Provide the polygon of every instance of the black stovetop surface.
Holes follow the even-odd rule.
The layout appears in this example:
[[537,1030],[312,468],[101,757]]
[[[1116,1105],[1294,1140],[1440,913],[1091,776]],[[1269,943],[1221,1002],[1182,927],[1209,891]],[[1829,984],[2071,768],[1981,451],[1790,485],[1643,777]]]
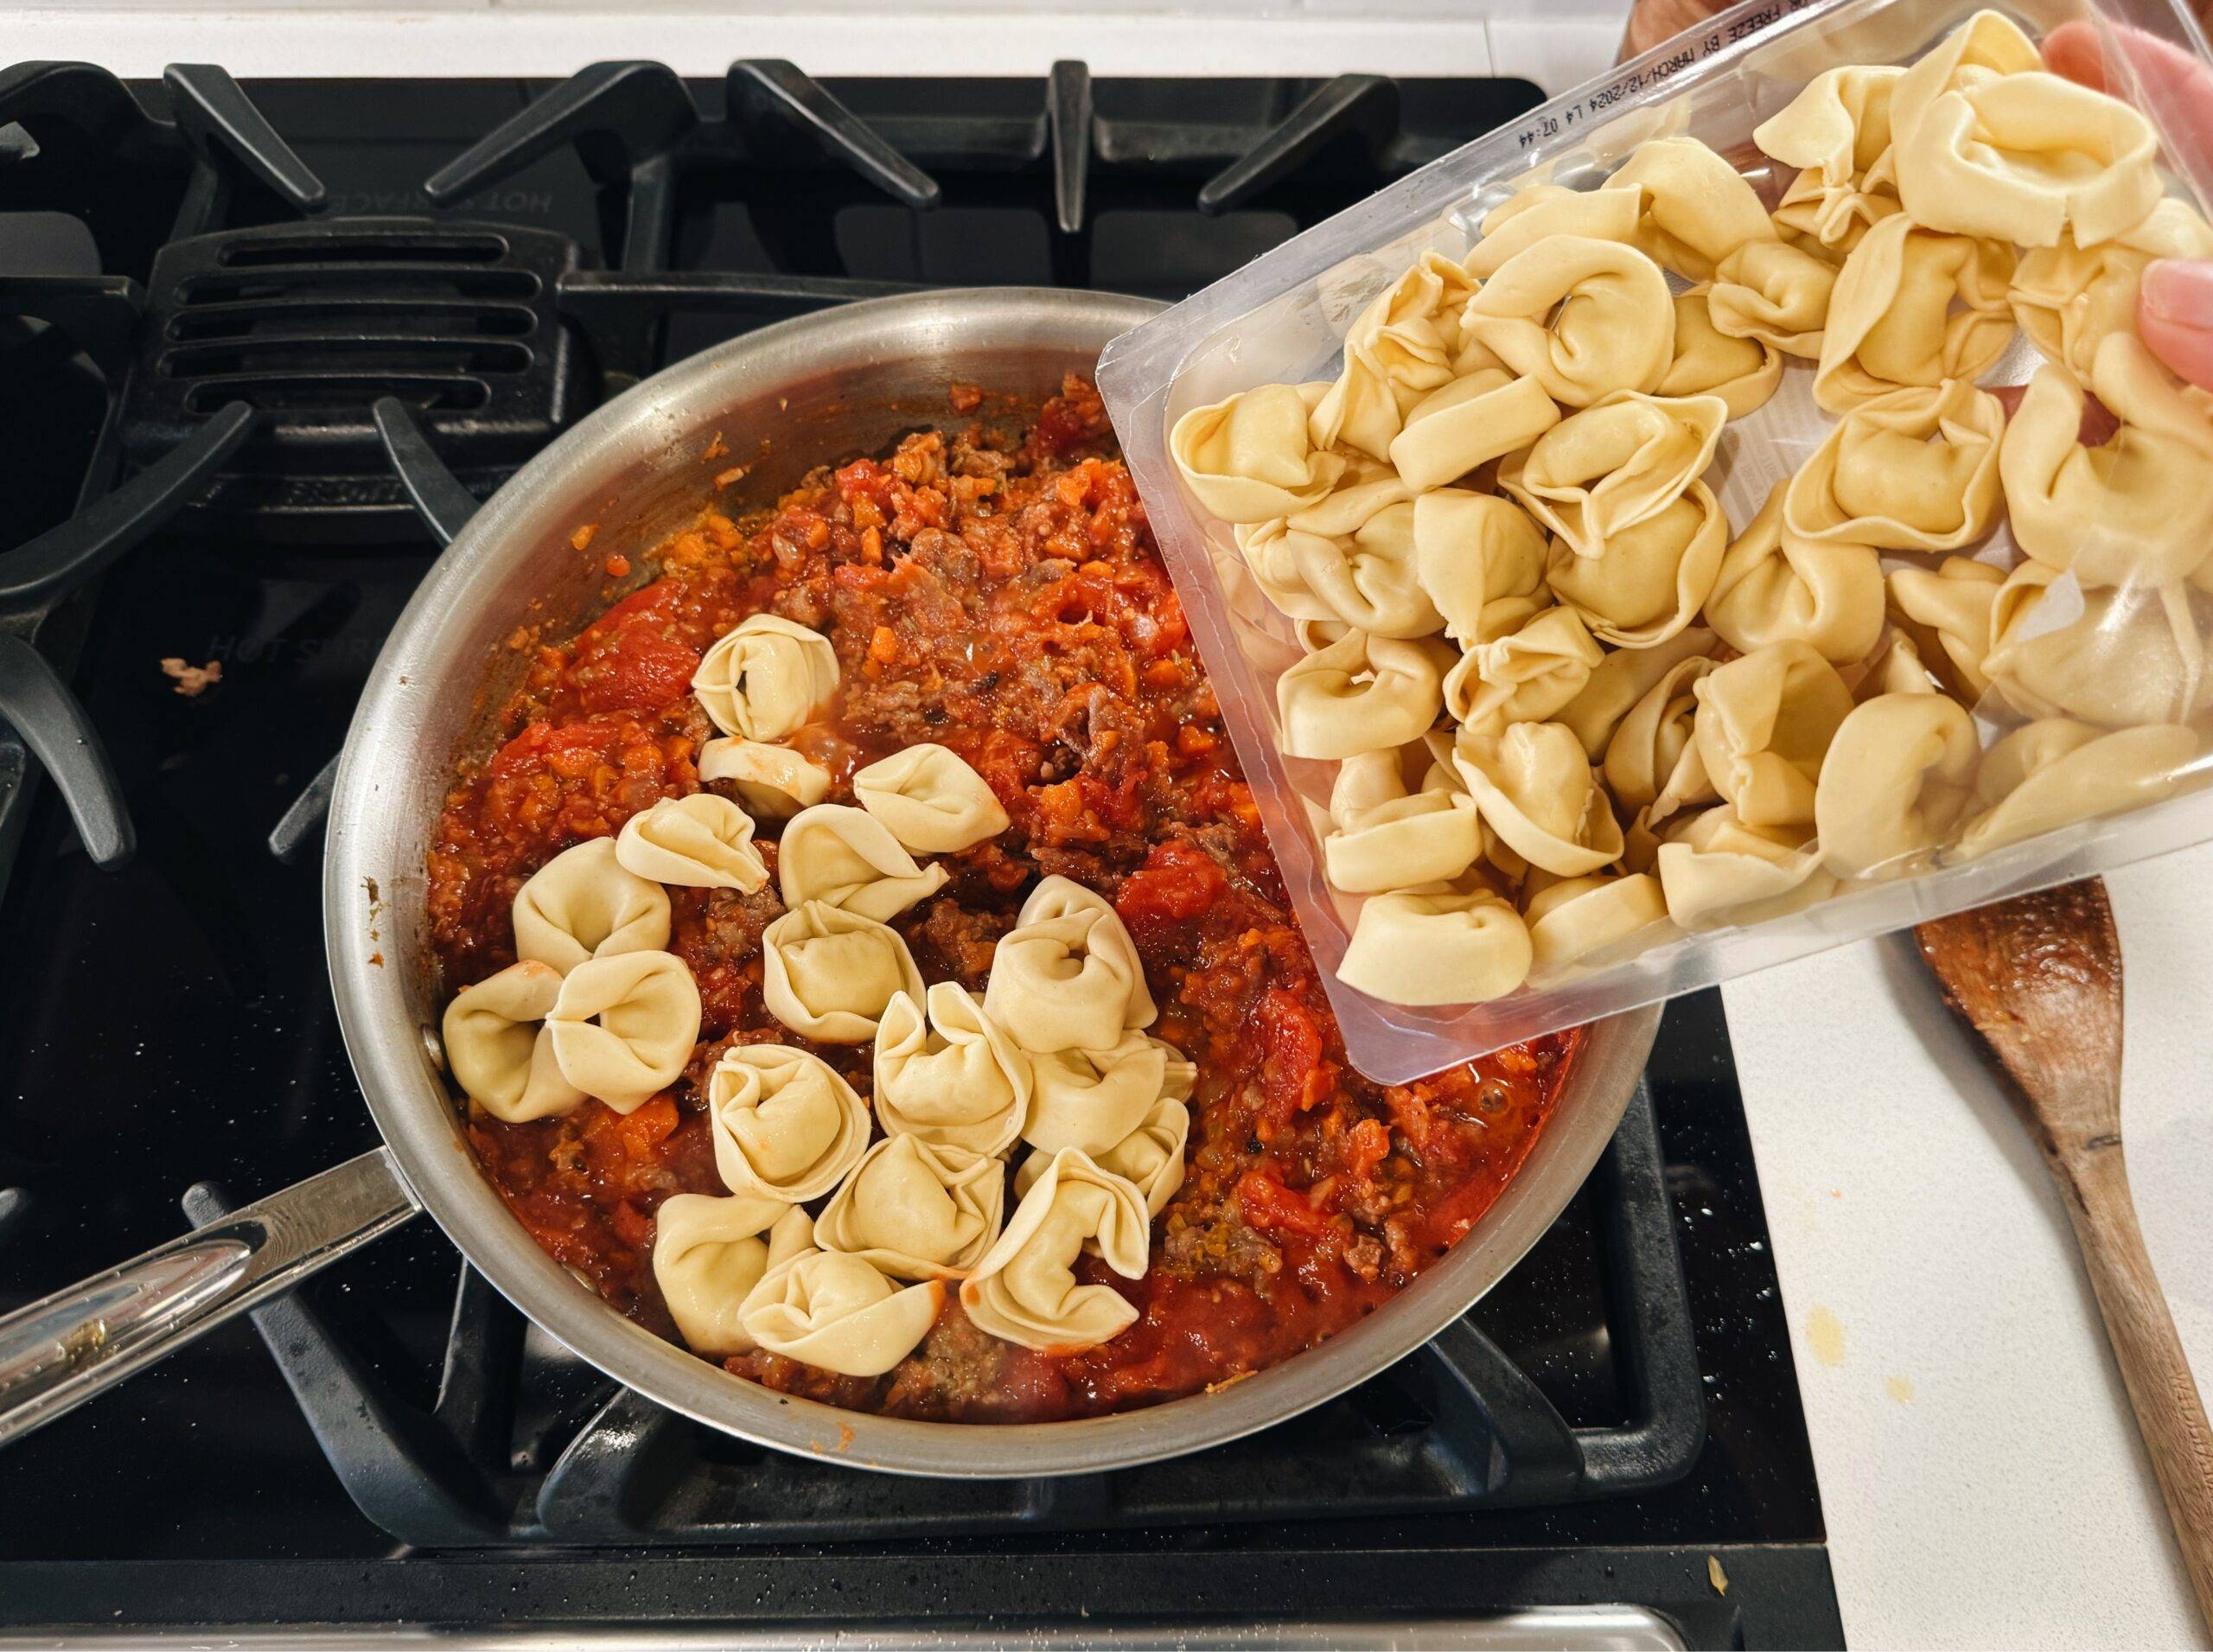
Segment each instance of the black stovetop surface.
[[[1657,1604],[1695,1644],[1827,1643],[1839,1636],[1817,1492],[1762,1204],[1718,996],[1709,991],[1670,1006],[1649,1078],[1704,1400],[1704,1440],[1680,1477],[1659,1489],[1546,1508],[1468,1508],[1349,1521],[1314,1516],[1090,1531],[1079,1520],[996,1535],[767,1543],[738,1549],[439,1553],[398,1544],[349,1498],[252,1324],[239,1320],[0,1456],[0,1629],[38,1623],[723,1619],[1064,1618],[1139,1610],[1247,1617],[1428,1615],[1552,1600]],[[85,635],[71,678],[104,737],[138,830],[137,858],[116,871],[92,868],[49,790],[34,810],[0,909],[0,1183],[29,1196],[0,1240],[0,1311],[179,1233],[184,1189],[207,1180],[243,1202],[374,1146],[325,985],[317,857],[280,864],[265,846],[270,830],[341,739],[379,641],[434,552],[408,526],[337,545],[208,522],[156,535],[74,606]],[[934,214],[859,195],[802,235],[801,175],[773,175],[739,205],[694,185],[680,189],[670,259],[678,269],[781,270],[885,282],[1066,281],[1076,254],[1091,284],[1175,297],[1534,99],[1509,83],[1438,80],[1400,86],[1395,134],[1206,216],[1179,206],[1210,167],[1102,168],[1079,250],[1049,227],[1050,188],[1032,177],[953,188]],[[326,183],[334,213],[424,213],[420,179],[546,88],[502,82],[256,84],[252,98]],[[1575,1427],[1617,1428],[1635,1408],[1597,1193],[1588,1192],[1471,1317]],[[307,1292],[322,1318],[351,1333],[375,1378],[409,1393],[433,1380],[453,1305],[457,1253],[422,1220],[336,1269]],[[45,395],[0,397],[0,441],[35,462],[10,469],[11,542],[65,517],[101,427],[99,387],[48,352]],[[553,227],[608,263],[621,207],[560,148],[442,214]],[[832,83],[877,124],[1034,109],[1035,82]],[[10,212],[0,168],[0,272],[84,273],[90,238]],[[1312,87],[1258,81],[1215,88],[1209,118],[1266,126],[1298,109]],[[1136,124],[1189,107],[1189,82],[1100,83],[1096,109]],[[163,238],[110,203],[98,214],[110,258],[150,258]],[[750,324],[740,316],[674,317],[658,359],[670,360]],[[187,698],[157,667],[164,657],[223,664],[220,685]],[[284,221],[280,205],[241,190],[226,221]],[[1296,1452],[1295,1426],[1260,1438]],[[711,112],[721,86],[692,88]]]

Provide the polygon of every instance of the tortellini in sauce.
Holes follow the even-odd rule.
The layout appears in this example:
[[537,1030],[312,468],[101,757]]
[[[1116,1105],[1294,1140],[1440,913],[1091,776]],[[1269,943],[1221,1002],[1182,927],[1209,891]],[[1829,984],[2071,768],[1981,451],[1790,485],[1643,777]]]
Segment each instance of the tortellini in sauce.
[[513,919],[518,958],[545,962],[564,973],[590,959],[628,952],[658,951],[666,946],[671,932],[671,904],[660,883],[625,870],[619,863],[617,843],[612,839],[595,839],[577,845],[556,856],[525,883],[513,901]]
[[965,760],[942,745],[925,743],[910,746],[857,770],[851,782],[856,799],[867,813],[883,823],[902,847],[914,853],[961,852],[1004,831],[1011,821],[986,781]]
[[1127,1136],[1165,1091],[1167,1058],[1173,1048],[1131,1030],[1106,1049],[1068,1049],[1032,1055],[1032,1100],[1021,1134],[1031,1146],[1049,1154],[1069,1147],[1095,1155]]
[[726,783],[736,788],[742,804],[757,818],[783,820],[827,798],[832,781],[828,770],[794,749],[727,736],[705,743],[698,753],[698,768],[702,783]]
[[768,1272],[749,1296],[742,1310],[742,1326],[760,1349],[848,1377],[873,1377],[890,1370],[917,1346],[938,1317],[947,1294],[944,1282],[934,1279],[901,1288],[860,1256],[812,1248]]
[[883,923],[942,888],[948,876],[941,865],[921,866],[882,820],[860,807],[822,803],[801,812],[787,825],[779,845],[778,876],[785,905],[794,910],[811,902],[837,908]]
[[563,979],[559,971],[542,961],[525,959],[462,991],[448,1007],[443,1020],[443,1043],[449,1068],[475,1108],[503,1122],[515,1123],[568,1113],[585,1099],[583,1091],[562,1075],[545,1022],[558,999]]
[[675,954],[652,950],[598,956],[575,966],[565,976],[545,1024],[554,1059],[564,1081],[620,1113],[630,1113],[678,1081],[691,1057],[703,1016],[699,995],[688,966]]
[[1017,927],[998,941],[985,993],[985,1008],[1024,1050],[1040,1056],[1071,1049],[1108,1050],[1119,1044],[1123,1033],[1151,1025],[1158,1015],[1133,941],[1112,906],[1094,892],[1061,876],[1049,876],[1040,881],[1018,911]]
[[738,1044],[727,1050],[709,1074],[705,1094],[717,1172],[730,1190],[795,1203],[817,1197],[834,1188],[857,1164],[870,1140],[868,1106],[833,1068],[808,1052],[781,1045]]
[[744,811],[725,799],[704,792],[660,801],[627,821],[615,839],[616,860],[625,871],[659,884],[754,891],[764,887],[768,874],[753,839],[754,821]]
[[[1136,1126],[1118,1143],[1093,1156],[1100,1169],[1126,1178],[1144,1197],[1149,1215],[1157,1217],[1183,1183],[1190,1116],[1186,1094],[1164,1094]],[[1041,1151],[1030,1154],[1017,1169],[1014,1183],[1017,1198],[1027,1194],[1055,1157]]]
[[814,1241],[821,1249],[855,1254],[891,1278],[904,1279],[956,1279],[973,1267],[1000,1234],[1005,1186],[1004,1166],[996,1157],[905,1134],[885,1137],[871,1146],[824,1208],[815,1227]]
[[774,614],[751,615],[708,648],[692,678],[692,692],[709,718],[724,734],[763,742],[776,740],[798,730],[833,698],[840,678],[837,656],[828,640],[810,628]]
[[806,1251],[813,1242],[813,1224],[805,1209],[773,1199],[742,1195],[722,1197],[678,1193],[666,1199],[656,1212],[652,1263],[655,1283],[683,1340],[695,1353],[717,1359],[749,1351],[758,1345],[742,1326],[742,1310],[748,1297],[768,1272]]
[[821,1043],[862,1043],[875,1038],[880,1017],[899,992],[920,999],[925,989],[919,972],[903,939],[888,926],[843,908],[811,900],[767,926],[762,935],[763,1003],[772,1016],[801,1035]]
[[1110,1269],[1126,1279],[1141,1278],[1146,1270],[1149,1216],[1145,1198],[1127,1178],[1104,1170],[1080,1150],[1055,1152],[1022,1198],[996,1243],[960,1286],[960,1299],[970,1320],[986,1334],[1042,1351],[1070,1350],[1095,1345],[1113,1337],[1138,1317],[1136,1306],[1107,1285],[1078,1284],[1072,1266],[1088,1244]]
[[902,992],[894,996],[880,1019],[874,1051],[874,1103],[878,1120],[889,1134],[915,1134],[931,1143],[988,1154],[1001,1153],[1017,1139],[1029,1110],[1032,1086],[1030,1063],[1023,1049],[981,1004],[956,981],[931,984],[924,1004]]

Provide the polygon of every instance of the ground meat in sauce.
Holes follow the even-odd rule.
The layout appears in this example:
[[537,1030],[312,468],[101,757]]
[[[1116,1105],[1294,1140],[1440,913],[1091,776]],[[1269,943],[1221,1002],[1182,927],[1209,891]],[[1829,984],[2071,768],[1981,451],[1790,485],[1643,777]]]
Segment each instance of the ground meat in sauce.
[[[1019,435],[985,425],[910,436],[890,456],[820,470],[771,508],[738,523],[711,511],[656,552],[660,577],[621,598],[571,641],[537,646],[526,679],[503,711],[501,747],[457,777],[430,859],[429,919],[450,990],[482,978],[513,960],[509,904],[524,878],[571,843],[610,833],[656,800],[698,790],[697,750],[711,733],[687,689],[702,650],[747,614],[770,609],[825,631],[844,676],[837,705],[791,743],[832,769],[839,801],[857,766],[918,740],[952,747],[989,781],[1013,822],[1000,838],[947,858],[947,888],[896,920],[927,976],[981,987],[996,941],[1037,875],[1064,874],[1112,899],[1133,935],[1162,1014],[1152,1031],[1182,1048],[1199,1067],[1185,1186],[1156,1221],[1147,1276],[1126,1282],[1087,1257],[1079,1274],[1120,1291],[1141,1310],[1138,1323],[1100,1348],[1050,1357],[983,1336],[949,1298],[924,1343],[882,1379],[846,1379],[760,1351],[726,1362],[739,1375],[840,1405],[914,1417],[998,1422],[1093,1414],[1160,1401],[1261,1368],[1355,1322],[1386,1301],[1479,1218],[1523,1160],[1554,1100],[1576,1035],[1537,1040],[1412,1086],[1381,1089],[1352,1073],[1134,490],[1091,386],[1072,379]],[[729,1043],[805,1042],[772,1021],[760,1004],[760,932],[781,909],[774,884],[754,895],[674,889],[672,947],[692,966],[703,993],[702,1042],[684,1081],[625,1118],[590,1100],[567,1118],[512,1126],[477,1119],[469,1134],[489,1177],[539,1244],[641,1324],[673,1335],[650,1271],[654,1209],[673,1191],[722,1192],[695,1085]],[[868,1049],[816,1049],[867,1093]],[[760,823],[772,866],[776,823]]]

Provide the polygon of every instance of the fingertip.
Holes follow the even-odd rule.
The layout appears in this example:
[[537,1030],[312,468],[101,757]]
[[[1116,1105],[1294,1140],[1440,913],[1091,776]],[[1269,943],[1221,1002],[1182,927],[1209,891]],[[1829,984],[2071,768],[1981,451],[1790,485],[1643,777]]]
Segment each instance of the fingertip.
[[2089,21],[2077,19],[2063,23],[2050,31],[2044,40],[2043,52],[2047,67],[2055,73],[2100,91],[2106,90],[2101,48],[2095,29]]
[[2213,265],[2159,260],[2146,268],[2138,305],[2138,333],[2146,348],[2188,383],[2213,391]]

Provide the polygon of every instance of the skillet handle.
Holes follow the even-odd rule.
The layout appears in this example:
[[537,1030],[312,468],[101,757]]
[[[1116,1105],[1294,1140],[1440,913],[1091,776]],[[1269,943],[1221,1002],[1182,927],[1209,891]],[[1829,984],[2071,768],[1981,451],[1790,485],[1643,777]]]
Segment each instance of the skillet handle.
[[29,1432],[230,1318],[281,1292],[409,1219],[422,1208],[386,1150],[381,1147],[243,1208],[112,1269],[0,1317],[0,1445]]

